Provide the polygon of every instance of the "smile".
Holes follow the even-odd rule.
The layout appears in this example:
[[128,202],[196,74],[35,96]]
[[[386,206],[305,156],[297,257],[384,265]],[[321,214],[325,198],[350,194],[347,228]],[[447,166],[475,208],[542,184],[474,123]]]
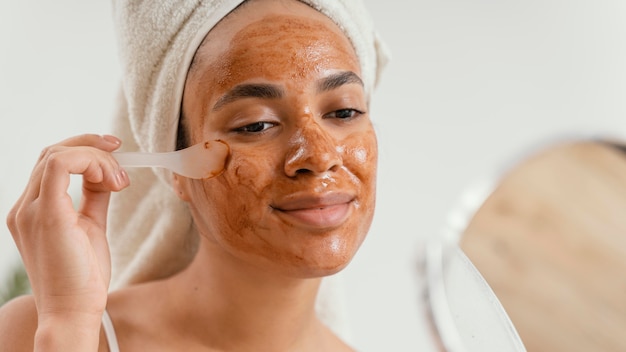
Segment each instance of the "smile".
[[338,193],[320,197],[296,197],[277,206],[272,206],[276,213],[282,220],[293,224],[316,229],[326,229],[339,227],[347,220],[351,213],[354,197],[350,195]]

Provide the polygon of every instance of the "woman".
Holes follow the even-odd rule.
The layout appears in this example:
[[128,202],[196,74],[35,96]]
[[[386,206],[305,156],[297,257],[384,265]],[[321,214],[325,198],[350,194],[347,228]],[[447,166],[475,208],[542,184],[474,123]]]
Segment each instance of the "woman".
[[[232,153],[221,175],[205,180],[193,180],[177,175],[157,174],[168,182],[191,215],[193,232],[198,235],[192,251],[174,246],[176,253],[194,253],[187,262],[173,264],[159,251],[132,254],[141,259],[148,275],[117,268],[123,288],[108,294],[111,266],[105,224],[136,217],[146,209],[134,208],[135,214],[118,214],[124,205],[114,206],[108,220],[107,211],[111,192],[152,189],[149,180],[132,176],[118,165],[111,153],[120,148],[121,140],[112,136],[84,135],[70,138],[44,150],[26,189],[7,219],[31,279],[34,296],[18,299],[0,309],[0,344],[16,351],[96,351],[119,350],[234,351],[340,351],[352,349],[319,319],[314,307],[321,278],[338,272],[349,263],[368,231],[374,211],[377,150],[375,134],[368,113],[370,88],[383,55],[367,58],[344,15],[341,29],[333,15],[338,2],[310,1],[312,7],[294,0],[251,0],[231,11],[224,2],[203,6],[213,18],[202,19],[211,25],[193,27],[202,10],[159,4],[166,23],[178,23],[176,30],[160,32],[155,42],[136,40],[132,20],[121,29],[122,55],[126,73],[124,89],[128,122],[119,124],[118,129],[131,131],[139,148],[156,152],[174,145],[172,122],[158,114],[170,109],[180,116],[177,143],[181,146],[218,139],[228,142]],[[66,191],[70,174],[83,174],[83,198],[76,212]],[[184,54],[168,62],[168,54],[180,50],[181,34],[194,51],[193,60],[188,64]],[[142,13],[140,3],[113,6],[116,14]],[[158,64],[186,73],[182,81],[163,74]],[[102,317],[111,318],[116,338],[102,328]],[[136,45],[152,64],[128,55]],[[112,244],[113,261],[125,247]],[[154,223],[171,214],[167,209],[153,217]],[[145,192],[145,199],[167,196]],[[159,50],[161,36],[169,51]],[[147,66],[153,76],[140,74]],[[376,43],[370,39],[367,44],[375,51]],[[199,48],[194,38],[202,38]]]

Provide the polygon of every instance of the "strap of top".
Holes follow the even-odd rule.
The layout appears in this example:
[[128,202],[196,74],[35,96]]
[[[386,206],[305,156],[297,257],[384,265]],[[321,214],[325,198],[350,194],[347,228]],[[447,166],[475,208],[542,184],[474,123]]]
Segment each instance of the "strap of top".
[[109,315],[105,309],[102,318],[102,323],[104,331],[108,344],[110,352],[119,352],[119,348],[113,324],[111,319]]

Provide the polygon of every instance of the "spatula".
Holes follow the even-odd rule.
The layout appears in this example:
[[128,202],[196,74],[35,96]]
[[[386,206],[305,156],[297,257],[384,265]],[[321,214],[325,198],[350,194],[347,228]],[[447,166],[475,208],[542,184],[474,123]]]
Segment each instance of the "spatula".
[[205,141],[179,151],[158,153],[134,152],[115,152],[113,155],[122,167],[156,167],[165,168],[185,177],[197,179],[204,179],[211,178],[220,174],[224,169],[230,153],[230,148],[226,142],[219,140]]

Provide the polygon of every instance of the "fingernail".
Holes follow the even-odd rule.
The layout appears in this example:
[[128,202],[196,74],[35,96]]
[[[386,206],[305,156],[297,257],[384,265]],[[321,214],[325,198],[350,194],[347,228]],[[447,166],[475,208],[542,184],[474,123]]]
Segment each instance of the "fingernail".
[[116,145],[120,145],[121,144],[121,140],[118,138],[114,136],[110,135],[103,135],[103,139],[108,142]]
[[125,170],[124,169],[120,169],[119,172],[119,178],[121,182],[121,183],[125,183],[128,179],[128,176]]
[[115,183],[118,185],[122,185],[123,183],[123,179],[121,171],[121,169],[118,169],[115,173],[114,175],[115,179]]

